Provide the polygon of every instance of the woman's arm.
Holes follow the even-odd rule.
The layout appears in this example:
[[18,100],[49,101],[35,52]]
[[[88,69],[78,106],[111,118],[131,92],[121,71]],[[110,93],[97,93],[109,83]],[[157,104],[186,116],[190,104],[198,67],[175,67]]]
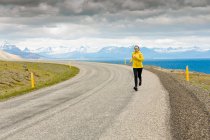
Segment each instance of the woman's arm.
[[130,63],[134,62],[133,61],[133,53],[132,56],[130,60]]
[[136,58],[136,59],[140,61],[144,61],[144,57],[143,54],[139,54],[139,56],[134,58]]

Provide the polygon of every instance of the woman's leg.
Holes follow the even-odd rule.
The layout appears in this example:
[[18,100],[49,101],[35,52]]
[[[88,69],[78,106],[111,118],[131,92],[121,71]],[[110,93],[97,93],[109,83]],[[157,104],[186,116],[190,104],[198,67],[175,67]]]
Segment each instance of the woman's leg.
[[139,86],[141,86],[142,82],[142,72],[143,68],[138,68],[138,74],[139,82]]
[[135,86],[137,89],[138,79],[138,69],[137,68],[133,68],[134,78]]

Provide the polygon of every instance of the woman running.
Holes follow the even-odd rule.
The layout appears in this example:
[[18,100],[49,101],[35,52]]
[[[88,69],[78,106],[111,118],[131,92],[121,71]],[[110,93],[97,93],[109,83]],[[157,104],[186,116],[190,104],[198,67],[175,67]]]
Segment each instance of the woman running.
[[141,86],[142,82],[142,75],[143,65],[142,63],[144,60],[143,54],[140,52],[140,49],[138,45],[135,45],[134,48],[134,52],[132,52],[132,57],[130,61],[130,63],[134,63],[132,64],[133,68],[134,78],[135,85],[134,90],[137,91],[138,91],[138,86],[137,88],[138,82],[138,77],[139,79],[139,86]]

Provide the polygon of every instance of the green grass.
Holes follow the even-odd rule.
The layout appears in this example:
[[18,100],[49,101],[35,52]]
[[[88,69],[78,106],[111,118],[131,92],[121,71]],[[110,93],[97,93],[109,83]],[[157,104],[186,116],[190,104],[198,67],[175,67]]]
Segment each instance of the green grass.
[[[67,65],[58,64],[50,63],[27,62],[16,62],[0,61],[0,101],[16,96],[20,95],[25,94],[33,90],[35,90],[48,86],[58,83],[65,80],[69,79],[79,73],[79,69],[73,66],[71,68]],[[34,72],[35,84],[35,88],[31,90],[30,72]]]
[[[206,90],[210,91],[210,76],[209,74],[195,73],[190,73],[190,80],[189,82],[193,85],[199,86],[200,87]],[[184,80],[185,80],[185,74],[183,71],[182,73],[180,72],[178,73],[176,73],[179,79]]]
[[[189,83],[196,86],[200,87],[205,90],[210,91],[210,74],[207,74],[195,72],[190,72],[189,77],[190,75],[189,79],[190,79]],[[152,68],[157,69],[167,72],[174,74],[175,74],[175,77],[176,75],[178,79],[181,80],[185,81],[186,79],[185,71],[181,70],[176,70],[164,69],[159,67],[153,66],[145,66],[145,68],[149,68],[147,69]]]

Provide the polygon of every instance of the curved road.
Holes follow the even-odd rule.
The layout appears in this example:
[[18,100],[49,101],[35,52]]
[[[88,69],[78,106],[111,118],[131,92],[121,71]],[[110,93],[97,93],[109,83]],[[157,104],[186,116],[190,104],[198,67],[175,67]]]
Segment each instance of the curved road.
[[168,94],[161,84],[157,76],[150,72],[145,70],[143,72],[143,85],[140,87],[138,92],[133,91],[133,80],[132,67],[121,65],[86,62],[72,62],[70,63],[80,68],[80,73],[72,79],[66,81],[53,86],[32,92],[32,93],[17,97],[4,102],[0,102],[0,139],[19,139],[23,140],[54,139],[102,139],[106,140],[111,139],[126,139],[171,139],[169,123],[169,107]]

